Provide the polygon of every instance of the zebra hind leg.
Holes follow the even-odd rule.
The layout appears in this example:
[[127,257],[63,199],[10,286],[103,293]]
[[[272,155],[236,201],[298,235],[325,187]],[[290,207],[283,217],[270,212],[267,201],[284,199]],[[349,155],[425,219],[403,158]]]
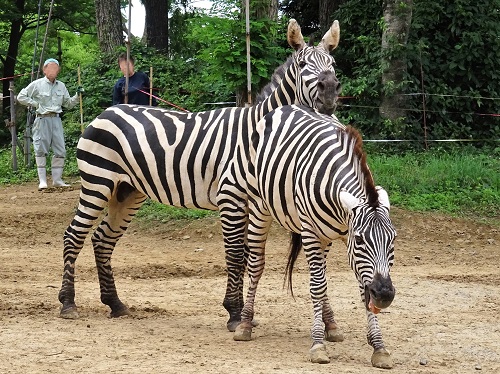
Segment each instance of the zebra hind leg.
[[98,192],[89,187],[82,178],[82,187],[80,193],[79,204],[75,216],[70,224],[65,231],[63,239],[64,243],[63,257],[64,269],[62,283],[58,298],[62,305],[60,312],[60,318],[75,319],[79,318],[77,307],[75,303],[75,266],[77,258],[84,244],[86,238],[101,213],[108,202],[110,193],[108,189],[103,189]]
[[111,257],[116,244],[123,235],[128,227],[132,219],[147,198],[144,194],[138,191],[130,185],[126,183],[120,183],[115,194],[110,200],[108,212],[101,223],[95,231],[92,237],[95,258],[100,286],[101,298],[101,302],[111,308],[110,317],[118,317],[131,314],[128,307],[119,299],[116,288],[111,263]]

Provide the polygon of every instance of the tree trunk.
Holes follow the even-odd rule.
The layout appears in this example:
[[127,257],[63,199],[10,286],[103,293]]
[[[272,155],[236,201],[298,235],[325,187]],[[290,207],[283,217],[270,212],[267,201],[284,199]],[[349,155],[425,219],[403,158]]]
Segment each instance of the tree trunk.
[[168,41],[169,35],[168,16],[171,0],[142,0],[145,7],[145,30],[144,37],[147,45],[163,52],[168,53]]
[[337,9],[341,1],[337,0],[334,1],[330,0],[319,0],[319,14],[320,34],[323,35],[329,30],[333,22],[331,15],[332,15],[333,11]]
[[382,71],[382,100],[379,110],[381,117],[385,119],[396,120],[405,116],[405,100],[403,95],[404,91],[404,80],[406,73],[406,53],[405,51],[411,22],[413,0],[384,0],[383,7],[385,26],[382,36],[382,56],[381,61]]
[[95,0],[97,34],[101,51],[108,54],[113,53],[117,47],[123,45],[124,40],[123,33],[122,18],[120,4],[120,0]]
[[[19,18],[14,20],[11,22],[9,44],[6,58],[3,62],[3,77],[13,77],[15,72],[15,67],[18,54],[20,41],[24,31],[22,28],[23,22],[23,17],[25,6],[25,0],[16,0],[16,7],[19,11]],[[3,118],[10,118],[9,106],[10,108],[10,101],[9,97],[10,93],[9,88],[9,80],[2,80],[3,84],[2,88],[3,98],[2,102]]]

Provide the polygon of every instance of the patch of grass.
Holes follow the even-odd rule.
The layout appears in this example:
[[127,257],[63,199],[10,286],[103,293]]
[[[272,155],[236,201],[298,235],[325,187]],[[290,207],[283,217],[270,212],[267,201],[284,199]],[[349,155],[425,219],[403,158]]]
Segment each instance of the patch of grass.
[[[455,216],[485,219],[489,222],[500,225],[500,152],[483,153],[467,148],[452,150],[435,150],[424,152],[412,152],[394,155],[388,154],[377,154],[373,150],[368,155],[368,161],[376,182],[388,191],[392,205],[405,209],[417,211],[434,211]],[[203,218],[207,216],[216,216],[218,212],[170,207],[148,200],[137,214],[142,221],[163,222],[171,220],[191,220]],[[26,182],[36,180],[37,176],[36,168],[26,168],[21,154],[18,159],[18,172],[13,172],[10,148],[0,150],[0,185]],[[73,176],[78,174],[74,147],[68,147],[65,171],[65,176]],[[73,132],[76,136],[78,128]],[[73,142],[76,147],[76,138]]]
[[172,220],[192,220],[199,219],[211,216],[217,216],[219,212],[213,211],[197,209],[193,209],[179,208],[165,205],[148,199],[141,208],[137,214],[138,218],[145,221],[151,221],[166,222]]
[[388,155],[369,157],[369,164],[373,172],[376,183],[381,185],[388,191],[392,204],[406,209],[420,211],[437,211],[450,214],[464,216],[481,216],[500,220],[500,160],[496,155],[475,154],[460,152],[435,152],[430,152],[388,156]]

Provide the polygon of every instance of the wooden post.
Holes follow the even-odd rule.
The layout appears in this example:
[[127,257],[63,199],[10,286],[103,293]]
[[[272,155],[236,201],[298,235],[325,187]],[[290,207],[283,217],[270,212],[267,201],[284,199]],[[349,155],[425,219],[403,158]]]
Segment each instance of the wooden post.
[[150,84],[149,95],[150,93],[149,100],[149,105],[152,106],[152,97],[153,79],[153,69],[151,65],[150,68]]
[[251,78],[251,66],[250,43],[250,35],[249,12],[250,12],[249,5],[249,0],[246,0],[245,3],[246,30],[246,42],[247,64],[247,101],[246,106],[249,107],[252,105]]
[[[83,117],[83,109],[82,98],[82,94],[83,93],[79,92],[80,114],[81,130],[81,134],[82,133],[84,132]],[[78,70],[77,68],[78,78],[78,86],[81,87],[81,77],[80,64],[78,64]]]
[[9,128],[11,133],[12,147],[12,163],[13,171],[17,171],[18,167],[17,166],[17,133],[16,128],[15,107],[15,103],[14,82],[12,81],[9,82],[10,102],[10,109],[11,119],[9,124]]

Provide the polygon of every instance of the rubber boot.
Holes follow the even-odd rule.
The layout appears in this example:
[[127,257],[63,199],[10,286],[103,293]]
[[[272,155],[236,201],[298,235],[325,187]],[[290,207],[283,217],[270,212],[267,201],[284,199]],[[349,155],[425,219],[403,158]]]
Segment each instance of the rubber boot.
[[64,158],[57,157],[53,157],[52,160],[52,174],[53,186],[56,187],[68,187],[69,185],[67,184],[61,179],[62,177],[64,162]]
[[38,190],[42,190],[47,188],[46,169],[46,157],[36,157],[37,170],[39,179],[39,183]]

